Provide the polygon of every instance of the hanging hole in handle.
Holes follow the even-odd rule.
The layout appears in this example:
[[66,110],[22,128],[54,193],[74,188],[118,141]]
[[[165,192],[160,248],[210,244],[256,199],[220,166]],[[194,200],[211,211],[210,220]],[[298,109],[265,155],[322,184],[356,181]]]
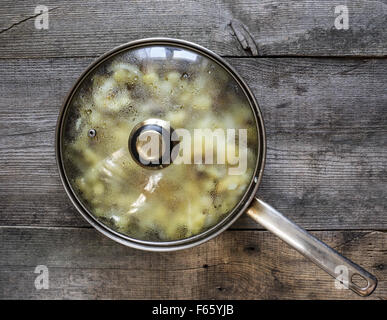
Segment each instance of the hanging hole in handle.
[[352,275],[351,280],[352,284],[353,284],[362,289],[366,289],[369,285],[369,284],[368,280],[359,274],[356,273]]

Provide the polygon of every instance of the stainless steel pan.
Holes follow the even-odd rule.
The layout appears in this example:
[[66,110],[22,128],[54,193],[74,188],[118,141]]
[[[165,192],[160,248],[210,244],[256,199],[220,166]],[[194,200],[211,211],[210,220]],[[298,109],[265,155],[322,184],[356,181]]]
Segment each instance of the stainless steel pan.
[[[377,284],[377,279],[372,275],[337,252],[295,224],[269,205],[255,196],[262,177],[265,162],[266,148],[266,141],[264,123],[258,104],[248,86],[232,67],[222,58],[207,49],[195,44],[181,40],[162,38],[153,38],[135,41],[125,44],[105,54],[88,67],[86,71],[82,74],[70,92],[60,112],[58,120],[56,135],[56,156],[61,179],[66,191],[74,205],[88,222],[105,235],[122,244],[136,248],[153,251],[169,251],[188,248],[197,245],[214,237],[225,230],[242,214],[246,214],[255,221],[280,238],[303,255],[335,278],[340,275],[339,270],[346,270],[348,282],[343,284],[361,296],[367,296],[373,292]],[[97,219],[82,205],[70,184],[63,165],[62,142],[65,117],[70,101],[82,82],[93,70],[113,56],[131,49],[149,45],[172,46],[193,51],[215,62],[224,68],[235,80],[243,90],[253,110],[259,139],[256,167],[249,187],[241,201],[229,215],[215,226],[199,234],[189,238],[174,241],[160,242],[145,241],[129,237],[114,230]],[[356,276],[361,277],[367,284],[360,286],[353,281]]]

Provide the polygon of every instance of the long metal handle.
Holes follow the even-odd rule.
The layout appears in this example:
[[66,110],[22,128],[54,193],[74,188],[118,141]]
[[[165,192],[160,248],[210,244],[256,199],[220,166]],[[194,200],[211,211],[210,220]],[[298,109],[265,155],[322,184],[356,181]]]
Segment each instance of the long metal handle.
[[[246,211],[249,216],[268,230],[273,233],[313,262],[333,277],[340,280],[350,289],[362,296],[368,296],[373,292],[377,285],[377,279],[372,275],[359,266],[342,256],[336,251],[325,244],[285,217],[272,207],[261,200],[255,198],[252,203],[251,207]],[[368,282],[363,288],[353,282],[355,274]],[[346,277],[337,277],[341,275]]]

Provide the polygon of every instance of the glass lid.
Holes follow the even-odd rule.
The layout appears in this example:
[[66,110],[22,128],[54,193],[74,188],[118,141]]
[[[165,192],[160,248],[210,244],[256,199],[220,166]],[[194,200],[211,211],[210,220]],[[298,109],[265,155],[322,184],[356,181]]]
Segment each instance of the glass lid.
[[238,208],[254,176],[258,154],[258,135],[255,114],[243,89],[229,71],[209,56],[193,48],[170,44],[166,45],[149,42],[116,52],[93,67],[79,82],[64,111],[60,141],[60,149],[64,173],[73,194],[85,209],[99,222],[112,230],[130,238],[142,241],[165,242],[189,238],[205,231],[222,222],[233,210]]

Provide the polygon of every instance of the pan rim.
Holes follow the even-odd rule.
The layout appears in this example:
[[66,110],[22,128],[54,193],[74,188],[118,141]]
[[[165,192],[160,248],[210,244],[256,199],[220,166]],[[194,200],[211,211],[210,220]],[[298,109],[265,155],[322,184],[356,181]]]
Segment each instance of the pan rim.
[[[135,248],[150,251],[174,251],[189,248],[200,244],[213,238],[231,226],[246,210],[255,196],[261,181],[266,159],[266,133],[262,113],[255,97],[247,84],[231,65],[223,58],[206,48],[194,43],[185,40],[159,37],[136,40],[120,45],[105,53],[92,62],[82,73],[78,78],[70,90],[59,112],[56,126],[55,139],[55,147],[56,161],[61,181],[68,196],[73,204],[84,219],[100,232],[106,236],[124,245]],[[69,182],[63,165],[62,152],[62,138],[63,125],[68,107],[75,93],[85,78],[101,64],[113,56],[127,50],[148,45],[171,45],[180,47],[195,51],[207,57],[225,69],[234,79],[239,85],[245,94],[253,111],[256,125],[259,145],[257,159],[255,169],[249,185],[246,191],[232,211],[228,213],[226,217],[210,228],[194,236],[187,238],[178,240],[161,242],[140,240],[127,236],[112,229],[104,224],[95,217],[85,207],[76,195]]]

